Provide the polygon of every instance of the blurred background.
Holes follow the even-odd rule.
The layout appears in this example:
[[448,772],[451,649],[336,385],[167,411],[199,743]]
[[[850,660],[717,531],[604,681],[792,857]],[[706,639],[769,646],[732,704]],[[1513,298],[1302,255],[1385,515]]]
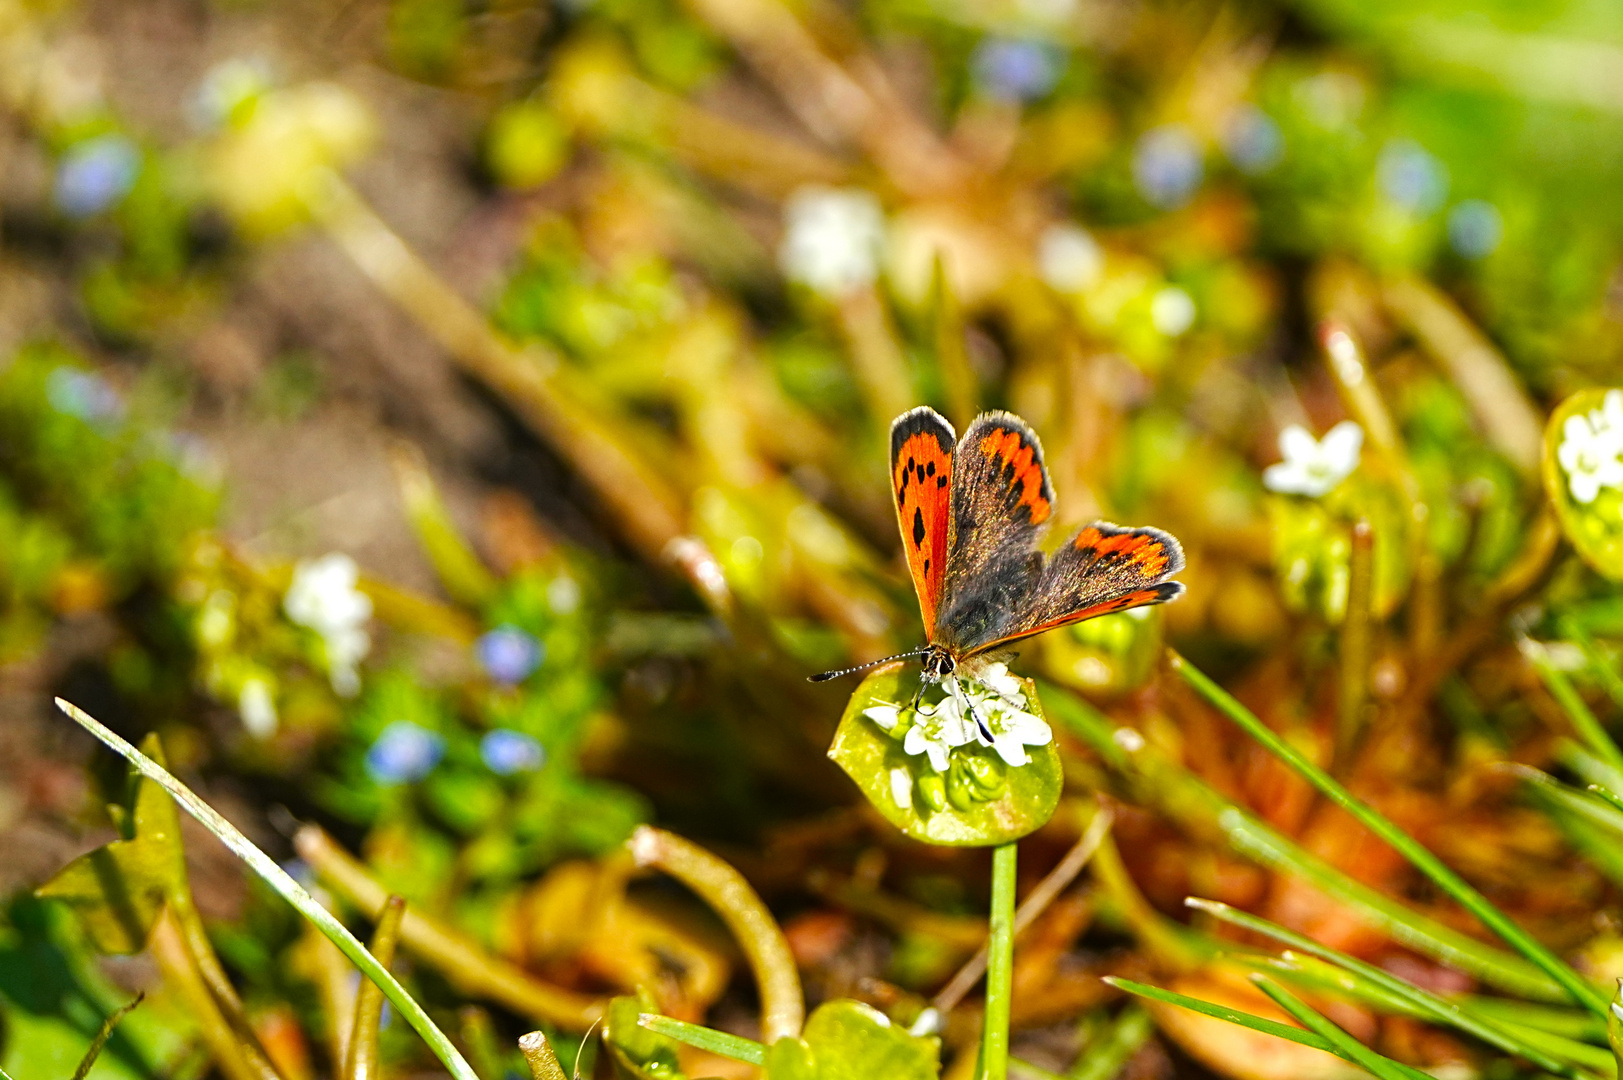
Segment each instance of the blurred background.
[[[1013,409],[1042,435],[1057,495],[1056,532],[1099,518],[1171,530],[1189,554],[1182,601],[1053,631],[1023,648],[1015,670],[1036,677],[1067,768],[1061,812],[1022,845],[1022,890],[1054,866],[1101,806],[1114,813],[1113,838],[1022,938],[1016,956],[1015,1055],[1055,1075],[1293,1079],[1350,1068],[1173,1008],[1131,1006],[1099,977],[1117,973],[1268,1011],[1182,899],[1192,892],[1258,913],[1439,992],[1491,994],[1495,967],[1413,945],[1411,915],[1468,952],[1481,927],[1163,671],[1170,643],[1597,981],[1623,974],[1623,813],[1580,792],[1618,773],[1603,736],[1623,701],[1616,642],[1623,641],[1623,401],[1602,396],[1623,360],[1623,6],[1599,2],[1067,0],[0,0],[0,1064],[19,1080],[69,1075],[108,1012],[144,991],[89,1075],[100,1078],[243,1076],[209,1048],[176,935],[144,937],[53,875],[99,844],[145,842],[121,764],[49,708],[62,694],[134,741],[156,733],[169,766],[357,927],[387,890],[461,943],[451,952],[407,944],[398,971],[488,1080],[524,1074],[513,1040],[539,1023],[599,1077],[613,1074],[585,1031],[610,994],[640,992],[668,1015],[756,1035],[754,984],[724,926],[684,889],[633,873],[622,844],[645,821],[699,840],[741,868],[784,926],[811,1001],[856,996],[908,1024],[984,938],[988,856],[905,840],[825,756],[852,683],[806,684],[807,674],[917,646],[922,634],[886,484],[890,418],[926,402],[963,427],[982,408]],[[337,1076],[354,979],[346,963],[188,818],[181,831],[198,925],[279,1080]],[[1479,1043],[1321,986],[1321,1006],[1362,1040],[1442,1077],[1521,1075]],[[976,993],[945,1011],[946,1076],[973,1074]],[[434,1059],[401,1022],[381,1031],[385,1074],[430,1075]],[[689,1075],[750,1075],[734,1061],[688,1055]]]

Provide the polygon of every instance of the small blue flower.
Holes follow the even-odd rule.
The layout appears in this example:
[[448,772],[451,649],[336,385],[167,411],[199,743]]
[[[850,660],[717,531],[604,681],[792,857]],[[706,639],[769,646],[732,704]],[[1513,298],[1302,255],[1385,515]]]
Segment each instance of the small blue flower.
[[120,135],[104,135],[73,145],[64,155],[58,166],[54,187],[54,199],[59,209],[69,216],[79,218],[92,216],[115,205],[125,197],[134,185],[141,163],[140,151],[132,141]]
[[540,768],[545,762],[545,750],[537,740],[529,735],[512,729],[498,728],[490,731],[482,738],[480,748],[481,757],[488,768],[500,775],[507,776],[522,772],[531,772]]
[[1032,101],[1044,97],[1053,87],[1063,71],[1064,56],[1056,47],[1040,41],[991,37],[983,40],[976,48],[971,59],[971,66],[976,84],[987,96],[1003,100]]
[[118,392],[99,375],[64,366],[53,369],[47,378],[45,390],[48,402],[58,412],[93,423],[115,421],[123,414],[123,402]]
[[370,777],[379,784],[389,786],[413,782],[426,776],[438,763],[445,753],[445,740],[441,736],[409,721],[397,721],[388,725],[366,753],[365,766]]
[[1393,139],[1384,146],[1377,161],[1377,184],[1380,191],[1389,201],[1410,212],[1423,214],[1439,209],[1446,199],[1449,183],[1447,173],[1441,162],[1414,141],[1407,139]]
[[493,681],[506,685],[513,685],[523,681],[538,668],[544,657],[544,648],[534,636],[519,628],[504,624],[484,634],[475,643],[474,650],[479,663]]
[[1457,254],[1467,259],[1481,259],[1497,249],[1502,239],[1503,225],[1501,214],[1495,206],[1483,200],[1472,199],[1461,202],[1449,212],[1447,228],[1450,245]]
[[1187,203],[1198,189],[1203,179],[1204,165],[1201,147],[1192,132],[1184,125],[1170,124],[1149,130],[1140,137],[1134,149],[1132,171],[1137,188],[1146,201],[1159,209],[1174,209]]
[[1280,127],[1269,115],[1255,105],[1247,104],[1234,111],[1224,127],[1223,142],[1225,152],[1236,168],[1249,175],[1261,175],[1272,169],[1282,157],[1284,142]]

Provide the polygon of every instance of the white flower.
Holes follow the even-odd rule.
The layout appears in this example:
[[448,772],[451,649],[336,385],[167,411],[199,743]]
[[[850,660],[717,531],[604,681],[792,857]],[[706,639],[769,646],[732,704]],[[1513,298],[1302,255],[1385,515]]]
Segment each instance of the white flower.
[[1279,435],[1279,447],[1285,461],[1268,467],[1263,474],[1263,484],[1274,492],[1321,497],[1336,487],[1356,469],[1360,461],[1363,431],[1354,421],[1343,421],[1331,429],[1322,440],[1316,441],[1304,427],[1296,425],[1287,426]]
[[[992,747],[1009,766],[1021,766],[1031,761],[1025,747],[1046,745],[1052,741],[1052,731],[1044,721],[1027,710],[1024,684],[1001,663],[991,663],[974,679],[949,678],[944,684],[949,694],[934,705],[917,711],[903,741],[903,750],[910,755],[926,755],[936,772],[947,771],[952,749],[973,743]],[[892,705],[876,705],[864,710],[864,714],[888,731],[895,729],[902,709]],[[985,724],[990,740],[981,732],[976,716]]]
[[833,299],[872,283],[877,277],[885,236],[884,214],[877,197],[863,189],[833,189],[815,186],[802,188],[792,195],[785,206],[786,230],[779,252],[779,262],[785,276]]
[[316,560],[299,562],[283,602],[284,610],[290,620],[317,632],[323,641],[330,678],[334,691],[342,696],[353,696],[359,689],[359,678],[356,667],[369,651],[371,640],[364,626],[372,614],[372,600],[357,589],[358,567],[346,554],[334,553]]
[[1623,403],[1623,391],[1614,389],[1606,393],[1601,410],[1592,410],[1586,415],[1574,415],[1567,418],[1563,426],[1563,439],[1557,450],[1557,459],[1567,478],[1572,497],[1581,504],[1592,503],[1602,487],[1623,488]]
[[238,692],[238,710],[245,729],[255,738],[265,739],[275,734],[279,721],[270,680],[263,676],[255,675],[244,680]]

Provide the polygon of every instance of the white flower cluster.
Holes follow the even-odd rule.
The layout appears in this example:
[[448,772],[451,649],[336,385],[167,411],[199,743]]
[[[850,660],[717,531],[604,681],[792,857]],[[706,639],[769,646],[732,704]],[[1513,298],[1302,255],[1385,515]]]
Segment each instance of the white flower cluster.
[[1572,497],[1581,504],[1592,504],[1602,488],[1623,489],[1623,390],[1612,389],[1605,394],[1601,409],[1567,417],[1562,429],[1562,440],[1557,449],[1557,459],[1567,478]]
[[885,218],[879,200],[870,192],[859,188],[835,189],[810,185],[795,192],[785,205],[785,233],[779,252],[779,263],[786,276],[833,300],[870,284],[877,278],[885,241]]
[[[1047,723],[1029,711],[1022,681],[1008,673],[1005,663],[988,664],[975,679],[946,678],[943,683],[949,694],[930,709],[917,710],[903,740],[903,749],[910,755],[926,754],[936,772],[946,772],[951,749],[973,743],[992,747],[1009,766],[1021,766],[1031,761],[1025,746],[1044,746],[1053,740],[1052,732]],[[894,705],[879,705],[865,709],[863,713],[887,731],[895,730],[904,708]],[[978,714],[991,735],[990,742],[981,732],[973,716]]]
[[1363,433],[1361,427],[1353,421],[1344,421],[1334,426],[1321,440],[1315,440],[1307,429],[1299,425],[1289,425],[1279,435],[1279,447],[1284,460],[1267,468],[1263,474],[1264,487],[1279,493],[1304,495],[1317,498],[1328,493],[1355,471],[1360,462]]
[[284,597],[283,608],[290,621],[315,631],[322,638],[332,687],[341,696],[350,697],[359,691],[360,683],[357,666],[369,651],[371,641],[365,625],[372,615],[372,601],[356,588],[360,572],[348,555],[334,553],[315,560],[300,562],[295,569],[292,582]]

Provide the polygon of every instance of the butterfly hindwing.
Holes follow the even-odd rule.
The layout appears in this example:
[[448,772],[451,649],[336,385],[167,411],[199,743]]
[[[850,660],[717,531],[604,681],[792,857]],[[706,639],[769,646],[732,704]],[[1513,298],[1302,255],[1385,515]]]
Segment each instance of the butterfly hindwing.
[[1039,582],[1044,562],[1034,543],[1052,513],[1054,496],[1037,436],[1022,420],[1008,413],[994,412],[978,416],[958,444],[953,483],[953,539],[937,630],[931,640],[966,653],[976,650],[980,642],[1000,637],[1008,621],[1023,609],[1023,600]]
[[1047,560],[1040,577],[1017,616],[1001,629],[999,636],[974,647],[977,652],[1071,623],[1140,606],[1168,602],[1182,594],[1183,584],[1166,579],[1184,567],[1184,555],[1178,542],[1167,533],[1151,528],[1127,528],[1099,521],[1083,528]]
[[928,407],[919,407],[899,416],[891,426],[891,477],[900,530],[927,637],[932,639],[947,571],[952,530],[955,432],[949,422]]

